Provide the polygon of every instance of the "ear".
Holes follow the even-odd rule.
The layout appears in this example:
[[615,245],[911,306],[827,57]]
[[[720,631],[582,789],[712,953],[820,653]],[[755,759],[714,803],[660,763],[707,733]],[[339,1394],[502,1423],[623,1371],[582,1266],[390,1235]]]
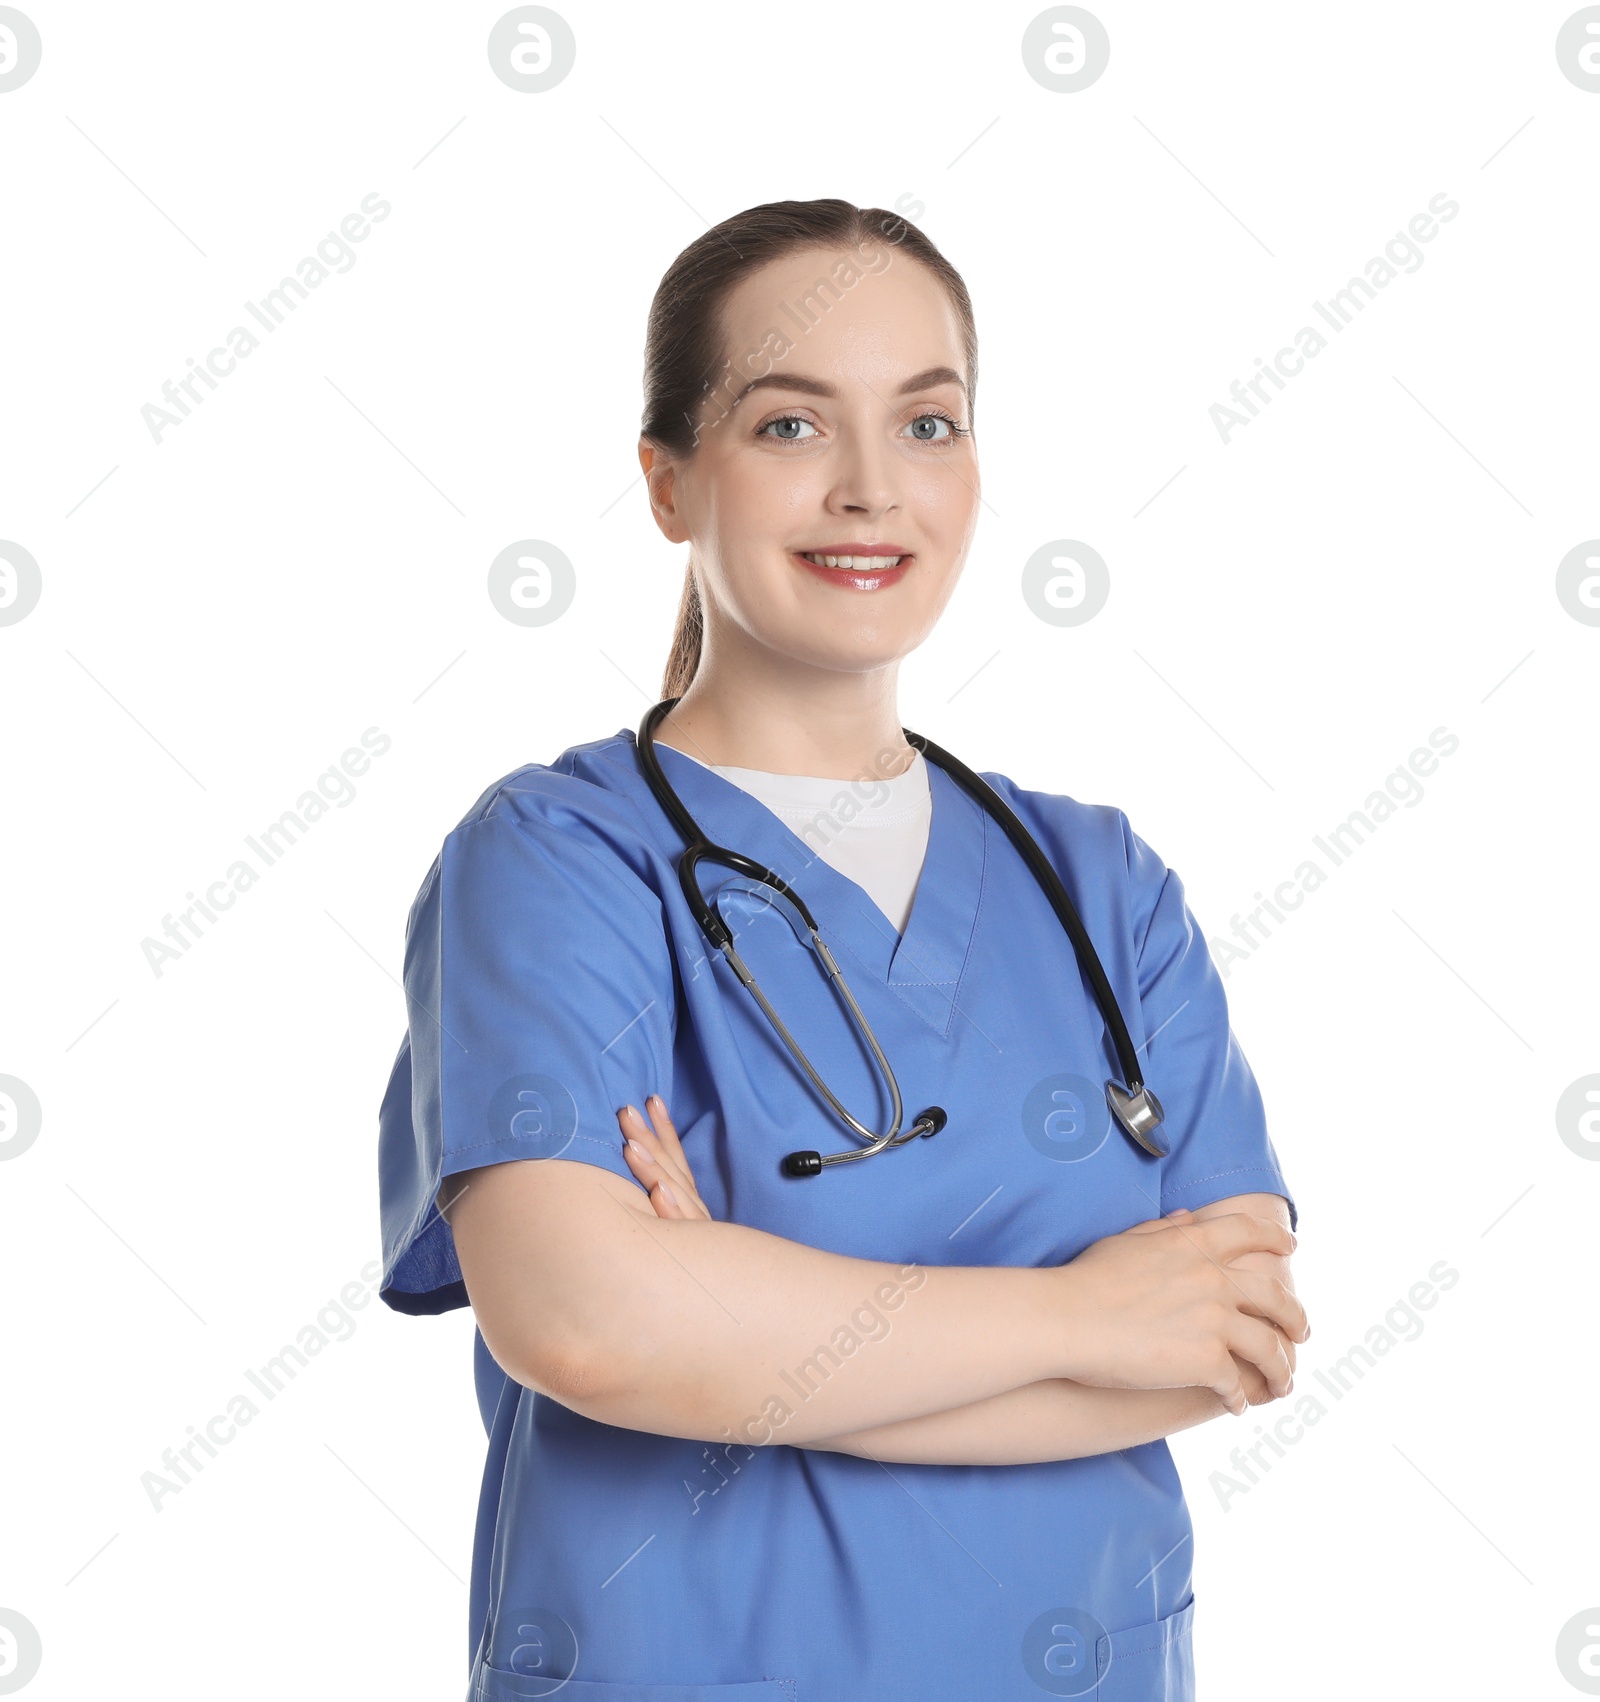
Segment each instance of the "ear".
[[659,529],[670,542],[682,543],[689,541],[689,532],[675,503],[675,478],[678,463],[642,436],[638,446],[638,455],[645,478],[653,516]]

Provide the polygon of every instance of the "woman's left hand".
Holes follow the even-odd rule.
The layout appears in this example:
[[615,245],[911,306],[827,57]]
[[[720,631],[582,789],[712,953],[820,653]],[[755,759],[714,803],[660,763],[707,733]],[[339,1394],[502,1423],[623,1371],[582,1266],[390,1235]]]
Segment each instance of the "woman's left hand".
[[645,1109],[655,1126],[629,1104],[616,1113],[624,1139],[624,1152],[633,1175],[645,1186],[657,1216],[664,1219],[712,1218],[698,1193],[691,1170],[664,1102],[654,1093],[645,1100]]

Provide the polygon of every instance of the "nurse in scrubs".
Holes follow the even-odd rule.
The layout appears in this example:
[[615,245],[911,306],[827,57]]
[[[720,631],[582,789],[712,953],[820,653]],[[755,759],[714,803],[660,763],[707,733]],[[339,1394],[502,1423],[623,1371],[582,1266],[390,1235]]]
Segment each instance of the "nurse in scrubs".
[[[855,1142],[695,920],[678,877],[684,839],[645,781],[632,727],[533,762],[491,785],[446,838],[409,915],[404,969],[409,1024],[381,1110],[384,1300],[406,1314],[473,1308],[476,1392],[488,1439],[473,1558],[467,1648],[473,1702],[564,1694],[575,1702],[1013,1702],[1053,1695],[1170,1702],[1194,1696],[1192,1528],[1166,1436],[1288,1396],[1307,1322],[1289,1276],[1295,1209],[1182,879],[1115,808],[985,775],[1036,838],[1082,915],[1164,1114],[1165,1157],[1143,1150],[1110,1119],[1103,1085],[1116,1064],[1099,1010],[1049,902],[998,824],[904,738],[896,696],[899,662],[925,640],[957,586],[979,516],[974,315],[961,278],[918,228],[891,214],[826,199],[750,208],[692,242],[664,275],[649,313],[641,458],[656,524],[689,558],[655,746],[665,776],[706,837],[780,872],[809,907],[899,1080],[907,1108],[943,1107],[941,1132],[797,1179],[783,1156]],[[707,862],[702,885],[769,999],[841,1102],[873,1131],[894,1120],[885,1082],[784,904],[744,874]]]

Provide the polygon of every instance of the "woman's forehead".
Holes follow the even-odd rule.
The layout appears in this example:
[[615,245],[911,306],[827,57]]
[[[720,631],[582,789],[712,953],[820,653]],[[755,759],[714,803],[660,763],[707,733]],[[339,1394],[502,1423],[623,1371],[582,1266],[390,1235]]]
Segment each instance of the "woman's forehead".
[[824,366],[871,364],[912,372],[946,364],[964,375],[966,363],[959,317],[944,285],[927,267],[886,242],[869,242],[856,249],[846,246],[808,248],[780,256],[757,269],[732,289],[722,313],[728,358],[736,369],[757,370],[739,358],[741,348],[762,352],[761,368],[810,372]]

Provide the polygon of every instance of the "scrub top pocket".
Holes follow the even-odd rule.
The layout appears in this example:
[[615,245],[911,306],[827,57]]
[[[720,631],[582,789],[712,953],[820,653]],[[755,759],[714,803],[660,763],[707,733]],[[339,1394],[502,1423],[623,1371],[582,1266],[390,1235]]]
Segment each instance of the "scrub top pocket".
[[1192,1632],[1195,1603],[1192,1594],[1187,1606],[1161,1619],[1099,1637],[1096,1652],[1098,1680],[1088,1693],[1098,1702],[1193,1702],[1195,1691]]
[[666,1684],[592,1681],[576,1678],[565,1680],[515,1674],[480,1664],[469,1692],[468,1702],[532,1702],[535,1698],[560,1697],[570,1702],[799,1702],[795,1680],[772,1678],[729,1684]]

